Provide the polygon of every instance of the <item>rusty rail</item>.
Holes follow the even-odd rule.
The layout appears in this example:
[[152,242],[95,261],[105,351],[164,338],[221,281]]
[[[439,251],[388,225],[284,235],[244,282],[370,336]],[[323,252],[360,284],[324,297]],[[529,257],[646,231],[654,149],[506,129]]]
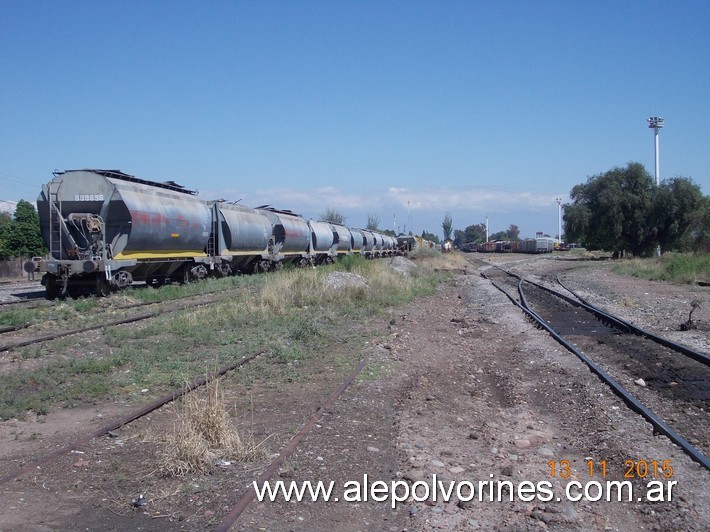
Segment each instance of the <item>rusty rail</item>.
[[42,465],[49,463],[60,456],[66,454],[96,438],[115,430],[147,414],[204,385],[212,379],[223,375],[249,362],[262,354],[265,350],[260,350],[245,356],[239,360],[209,374],[198,378],[187,385],[168,394],[114,422],[101,428],[86,436],[66,446],[25,465],[19,469],[0,477],[0,485],[18,477]]
[[[367,362],[363,359],[348,377],[331,395],[318,409],[295,435],[291,439],[278,456],[259,477],[256,482],[262,484],[269,480],[295,449],[300,442],[305,436],[315,425],[320,419],[322,412],[333,404],[352,383],[357,376],[362,370]],[[219,532],[227,532],[231,527],[256,496],[253,484],[237,503],[229,513],[225,516],[216,529]]]
[[[0,346],[0,352],[9,351],[15,348],[31,345],[86,332],[148,319],[155,317],[161,314],[166,314],[192,308],[196,308],[218,302],[227,300],[229,296],[224,296],[200,303],[186,303],[173,308],[161,309],[151,312],[135,315],[131,317],[105,322],[76,329],[68,330],[36,337]],[[139,304],[134,307],[143,306],[145,304]]]

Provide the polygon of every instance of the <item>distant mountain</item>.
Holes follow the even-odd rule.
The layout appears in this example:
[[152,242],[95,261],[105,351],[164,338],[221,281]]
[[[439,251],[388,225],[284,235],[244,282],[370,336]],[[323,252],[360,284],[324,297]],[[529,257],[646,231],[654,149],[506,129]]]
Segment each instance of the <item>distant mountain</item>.
[[0,212],[4,212],[9,214],[11,216],[14,214],[17,203],[18,202],[12,201],[0,200]]

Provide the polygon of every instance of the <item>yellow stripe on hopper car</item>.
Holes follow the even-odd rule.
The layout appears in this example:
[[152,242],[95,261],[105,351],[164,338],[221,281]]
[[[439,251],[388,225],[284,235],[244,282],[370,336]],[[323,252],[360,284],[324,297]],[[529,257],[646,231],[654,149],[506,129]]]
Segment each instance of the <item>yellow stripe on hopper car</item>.
[[242,251],[234,251],[224,250],[219,254],[222,256],[253,256],[265,254],[268,252],[266,250]]
[[193,250],[195,251],[186,251],[172,252],[160,251],[150,252],[146,251],[134,252],[120,253],[113,257],[116,260],[130,260],[159,259],[191,258],[194,257],[203,257],[208,256],[202,251]]

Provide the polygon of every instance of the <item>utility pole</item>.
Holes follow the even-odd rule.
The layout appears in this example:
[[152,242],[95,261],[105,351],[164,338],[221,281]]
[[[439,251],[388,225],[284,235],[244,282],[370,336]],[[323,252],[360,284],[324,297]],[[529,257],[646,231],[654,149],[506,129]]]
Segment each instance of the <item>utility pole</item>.
[[[655,163],[655,179],[657,188],[660,184],[660,175],[659,152],[659,130],[664,127],[664,121],[663,117],[654,116],[647,118],[648,127],[654,130],[654,141]],[[657,256],[661,257],[661,248],[659,243],[656,252]]]
[[654,116],[647,119],[648,127],[654,130],[655,164],[655,174],[656,186],[659,186],[660,182],[659,148],[659,130],[664,127],[664,119],[661,117]]

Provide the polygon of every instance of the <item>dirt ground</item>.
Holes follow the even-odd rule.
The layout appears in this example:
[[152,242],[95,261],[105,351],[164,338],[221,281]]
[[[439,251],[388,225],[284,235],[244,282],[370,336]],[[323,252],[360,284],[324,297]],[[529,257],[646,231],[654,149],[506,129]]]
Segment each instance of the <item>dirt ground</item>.
[[[333,494],[340,501],[254,501],[232,527],[236,530],[634,530],[707,530],[710,526],[709,473],[633,413],[574,356],[529,322],[508,300],[478,273],[494,261],[546,281],[559,271],[571,287],[584,292],[595,304],[706,353],[710,352],[710,288],[672,285],[622,278],[611,273],[606,262],[569,262],[551,257],[471,257],[465,275],[457,274],[430,296],[372,319],[348,332],[373,338],[364,351],[352,350],[346,336],[329,348],[348,355],[353,368],[362,357],[369,361],[364,373],[321,418],[272,480],[334,482]],[[223,464],[210,474],[177,479],[155,475],[154,450],[160,431],[169,429],[169,406],[109,437],[93,440],[56,461],[0,486],[0,530],[213,530],[268,463]],[[249,411],[239,421],[259,441],[265,438],[272,459],[343,379],[344,369],[314,362],[299,368],[300,378],[294,384],[274,387],[265,377],[258,392],[248,392],[224,380],[229,398]],[[136,407],[121,402],[58,412],[38,419],[0,423],[1,475],[46,452],[48,443],[57,448]],[[624,479],[628,461],[673,465],[672,477],[664,478],[662,469],[642,475],[634,468],[632,502],[567,501],[564,487],[572,480],[584,484]],[[350,493],[350,502],[344,500],[348,481],[363,484],[367,476],[369,489],[378,481],[418,487],[417,495],[392,507],[391,500],[373,501],[381,491]],[[638,501],[650,480],[673,484],[670,499],[663,502]],[[444,501],[441,495],[421,496],[435,478],[445,490],[453,480],[461,491]],[[690,300],[701,300],[701,307],[693,316],[700,328],[680,333],[677,326],[687,318]]]

